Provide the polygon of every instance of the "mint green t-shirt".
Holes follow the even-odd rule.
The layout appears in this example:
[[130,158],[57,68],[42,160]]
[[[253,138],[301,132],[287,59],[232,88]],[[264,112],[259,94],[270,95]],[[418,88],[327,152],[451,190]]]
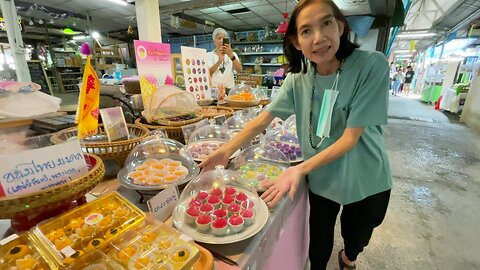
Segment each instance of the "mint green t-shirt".
[[[359,201],[367,197],[390,189],[392,185],[391,173],[381,126],[387,124],[388,95],[389,83],[389,66],[386,58],[381,52],[367,52],[356,49],[342,64],[337,88],[339,92],[332,114],[330,137],[325,139],[320,148],[316,150],[311,147],[309,139],[310,106],[314,73],[314,68],[310,65],[307,73],[297,73],[288,75],[274,100],[266,109],[273,116],[285,119],[292,114],[296,114],[297,133],[305,159],[310,158],[332,144],[340,138],[346,128],[364,127],[364,131],[356,145],[343,156],[328,164],[313,170],[308,176],[310,190],[316,194],[344,205]],[[315,85],[312,127],[312,138],[314,146],[320,142],[320,138],[316,136],[317,123],[323,96],[325,89],[330,89],[336,77],[336,73],[324,76],[317,74]]]

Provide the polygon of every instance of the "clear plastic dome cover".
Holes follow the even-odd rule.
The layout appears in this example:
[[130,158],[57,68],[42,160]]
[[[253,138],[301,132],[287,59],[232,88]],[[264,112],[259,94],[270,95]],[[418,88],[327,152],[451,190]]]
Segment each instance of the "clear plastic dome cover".
[[232,136],[230,131],[226,127],[217,125],[208,125],[200,128],[194,131],[189,138],[187,148],[192,156],[196,161],[200,161],[207,157],[212,153],[218,149],[229,140],[230,140]]
[[238,131],[244,128],[245,125],[248,121],[246,117],[242,114],[234,114],[234,115],[225,120],[223,126],[232,131]]
[[214,170],[203,172],[186,186],[181,195],[180,200],[173,212],[174,225],[195,240],[206,243],[222,244],[227,243],[236,242],[249,237],[259,231],[264,225],[268,217],[268,209],[263,201],[259,198],[255,187],[244,181],[240,175],[234,171],[224,169],[223,166],[217,166]]
[[181,184],[185,183],[197,176],[200,170],[188,151],[186,151],[184,145],[174,140],[163,138],[153,138],[151,135],[151,139],[143,141],[132,150],[126,159],[125,166],[118,172],[118,178],[122,185],[128,188],[136,190],[156,190],[166,188],[172,183]]
[[263,144],[269,145],[278,149],[292,162],[298,162],[303,160],[303,156],[298,138],[296,134],[288,131],[283,128],[276,128],[267,132],[263,139]]
[[267,144],[265,144],[251,146],[242,151],[237,158],[235,158],[232,164],[232,169],[238,172],[249,185],[254,185],[259,192],[265,190],[260,185],[260,181],[267,180],[275,180],[289,164],[289,159],[278,149]]
[[292,115],[289,117],[284,121],[283,128],[287,131],[294,134],[297,134],[296,117],[295,115]]
[[228,99],[233,100],[244,101],[248,101],[259,100],[259,99],[256,94],[250,86],[242,83],[242,84],[237,85],[231,89],[228,95]]

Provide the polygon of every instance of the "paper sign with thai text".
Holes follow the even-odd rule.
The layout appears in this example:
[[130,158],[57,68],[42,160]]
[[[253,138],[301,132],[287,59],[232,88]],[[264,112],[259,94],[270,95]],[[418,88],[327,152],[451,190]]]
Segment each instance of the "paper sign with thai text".
[[185,84],[186,90],[194,95],[197,101],[204,100],[212,100],[210,79],[209,68],[206,61],[207,57],[207,53],[205,49],[181,46],[182,64],[183,72],[185,79]]
[[137,68],[139,76],[142,97],[145,113],[148,116],[152,114],[151,110],[153,110],[151,103],[153,94],[157,91],[160,86],[165,85],[173,85],[174,83],[172,76],[171,56],[170,49],[170,44],[135,40],[134,42]]
[[177,185],[174,184],[160,192],[149,200],[147,202],[148,207],[150,212],[152,212],[157,219],[163,222],[171,215],[174,208],[178,201],[178,194],[179,194]]
[[78,140],[65,143],[32,150],[23,151],[16,154],[0,155],[0,186],[0,197],[21,195],[36,192],[47,189],[67,183],[86,174],[89,171]]

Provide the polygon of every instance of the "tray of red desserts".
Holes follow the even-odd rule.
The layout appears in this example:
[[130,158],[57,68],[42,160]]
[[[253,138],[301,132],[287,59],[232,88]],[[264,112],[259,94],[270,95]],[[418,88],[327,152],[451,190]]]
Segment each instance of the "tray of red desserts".
[[242,180],[241,176],[237,173],[230,170],[226,170],[221,165],[214,170],[202,173],[199,177],[189,183],[181,194],[180,202],[173,211],[173,219],[175,227],[195,240],[199,242],[214,244],[226,244],[241,241],[254,235],[260,231],[267,222],[269,213],[268,208],[264,202],[258,197],[255,187]]

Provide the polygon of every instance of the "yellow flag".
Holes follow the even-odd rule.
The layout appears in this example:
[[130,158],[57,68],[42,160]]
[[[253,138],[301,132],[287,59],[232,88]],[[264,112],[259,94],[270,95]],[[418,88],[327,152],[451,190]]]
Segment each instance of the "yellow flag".
[[411,40],[410,42],[409,51],[411,52],[415,50],[416,46],[416,40]]
[[98,123],[99,107],[100,89],[100,85],[99,80],[97,74],[91,65],[90,60],[90,56],[88,56],[84,70],[82,85],[79,97],[79,102],[77,112],[76,121],[78,125],[78,138],[80,139],[91,136],[97,133]]

